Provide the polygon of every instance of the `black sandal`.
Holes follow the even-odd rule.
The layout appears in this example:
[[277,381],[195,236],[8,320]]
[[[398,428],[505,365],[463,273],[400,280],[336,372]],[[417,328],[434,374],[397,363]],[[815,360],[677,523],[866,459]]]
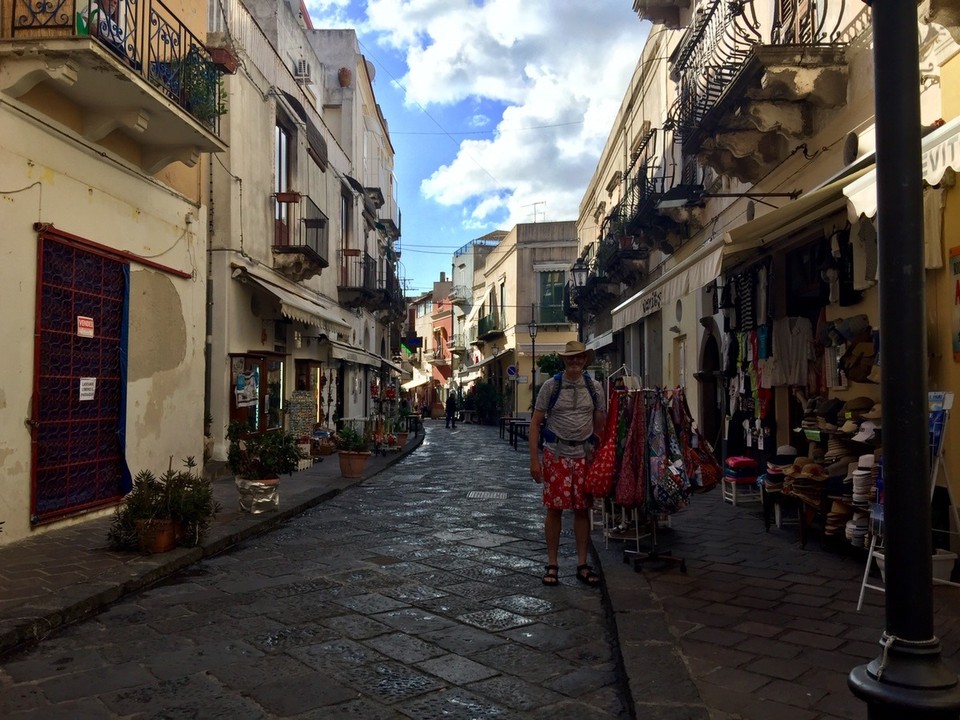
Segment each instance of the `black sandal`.
[[601,579],[599,575],[593,571],[592,567],[588,563],[577,566],[576,578],[577,576],[578,581],[591,587],[597,587],[601,584]]
[[559,579],[558,575],[559,567],[556,565],[545,565],[546,574],[542,577],[542,584],[546,586],[557,586],[559,583]]

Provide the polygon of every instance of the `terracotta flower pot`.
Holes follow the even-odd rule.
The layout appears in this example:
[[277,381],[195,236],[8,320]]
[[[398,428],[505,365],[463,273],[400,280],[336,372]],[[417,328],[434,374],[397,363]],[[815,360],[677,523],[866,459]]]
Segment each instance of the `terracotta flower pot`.
[[166,552],[175,548],[177,544],[178,536],[183,534],[182,527],[178,533],[177,522],[170,519],[157,519],[153,520],[137,520],[136,522],[141,550],[153,554]]
[[398,446],[402,448],[407,444],[409,432],[397,432],[396,434]]
[[363,452],[345,451],[341,450],[339,453],[339,459],[341,475],[346,478],[361,478],[371,454],[370,452]]

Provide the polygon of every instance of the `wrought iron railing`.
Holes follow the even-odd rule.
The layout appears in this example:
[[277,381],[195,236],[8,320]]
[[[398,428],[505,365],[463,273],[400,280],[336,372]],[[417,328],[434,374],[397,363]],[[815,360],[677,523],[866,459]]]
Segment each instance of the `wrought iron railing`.
[[824,46],[841,44],[840,23],[846,11],[844,0],[840,0],[831,7],[826,1],[788,0],[778,3],[773,23],[764,26],[757,16],[754,4],[745,0],[710,0],[702,3],[675,54],[673,70],[679,77],[678,97],[669,113],[668,127],[672,128],[681,143],[693,135],[749,61],[758,45],[804,46]]
[[12,0],[11,37],[18,40],[47,40],[63,37],[89,36],[116,56],[133,71],[154,85],[165,95],[213,132],[218,132],[219,116],[225,112],[220,92],[220,71],[212,61],[204,45],[161,0],[103,0],[99,3],[95,0]]
[[500,320],[497,314],[493,313],[479,318],[478,323],[478,336],[482,336],[494,331],[501,330]]
[[[310,251],[325,263],[328,262],[327,217],[310,198],[293,193],[274,194],[276,213],[274,246],[278,248],[289,249],[301,248]],[[296,197],[296,201],[283,201],[288,197]]]
[[341,251],[340,281],[339,286],[344,288],[359,289],[372,293],[376,291],[376,263],[374,258],[364,251],[357,249],[346,249]]
[[545,325],[566,324],[566,320],[562,303],[555,305],[550,305],[538,304],[537,309],[539,315],[538,324]]

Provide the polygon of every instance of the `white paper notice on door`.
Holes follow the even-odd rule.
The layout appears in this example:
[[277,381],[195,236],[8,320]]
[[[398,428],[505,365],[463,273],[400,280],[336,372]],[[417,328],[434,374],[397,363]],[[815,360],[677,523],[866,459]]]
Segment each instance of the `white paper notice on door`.
[[81,377],[79,380],[79,401],[91,401],[95,399],[97,378],[93,377]]

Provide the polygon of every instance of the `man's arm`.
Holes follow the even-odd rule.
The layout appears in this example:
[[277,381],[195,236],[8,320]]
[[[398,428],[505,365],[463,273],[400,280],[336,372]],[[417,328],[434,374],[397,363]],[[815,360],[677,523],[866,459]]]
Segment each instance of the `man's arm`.
[[528,436],[528,442],[530,457],[530,473],[532,478],[539,484],[542,480],[542,470],[540,462],[540,451],[539,447],[540,431],[541,425],[545,417],[544,410],[535,410],[531,418]]

